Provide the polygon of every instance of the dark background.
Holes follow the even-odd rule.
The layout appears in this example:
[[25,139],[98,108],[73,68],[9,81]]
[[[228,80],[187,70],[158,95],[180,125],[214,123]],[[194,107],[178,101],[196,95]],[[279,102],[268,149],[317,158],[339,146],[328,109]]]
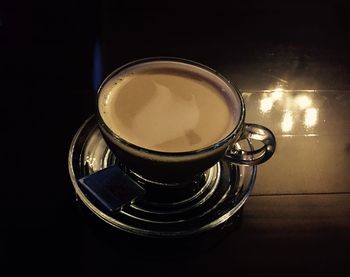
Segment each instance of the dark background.
[[[239,235],[231,241],[231,245],[219,248],[191,259],[156,262],[150,258],[141,260],[138,266],[124,258],[117,248],[107,246],[90,234],[77,209],[67,167],[67,156],[70,143],[78,127],[94,110],[96,84],[118,66],[135,59],[153,56],[175,56],[194,60],[215,68],[236,82],[241,89],[267,89],[272,81],[288,77],[290,89],[350,89],[350,33],[349,8],[345,1],[308,2],[282,1],[245,1],[241,3],[213,1],[201,4],[186,2],[137,3],[92,1],[88,2],[23,3],[16,1],[3,1],[0,6],[1,82],[3,121],[3,164],[1,233],[3,261],[13,271],[21,270],[39,272],[106,273],[110,271],[118,275],[125,271],[181,276],[211,273],[224,274],[243,273],[247,270],[266,273],[306,272],[322,274],[343,271],[348,267],[338,266],[349,262],[349,235],[342,234],[348,243],[342,247],[336,232],[329,229],[324,246],[313,251],[306,235],[299,238],[295,245],[308,244],[308,249],[293,247],[293,239],[288,243],[278,235],[272,240],[259,240],[250,232],[248,245],[241,245]],[[94,58],[101,56],[102,72],[93,75]],[[334,251],[335,259],[323,258],[321,251]],[[234,263],[240,254],[237,248],[244,249],[238,263]],[[106,257],[107,268],[100,268],[104,261]],[[278,252],[287,253],[281,259]],[[100,254],[88,256],[89,251]],[[335,247],[331,240],[338,242]]]

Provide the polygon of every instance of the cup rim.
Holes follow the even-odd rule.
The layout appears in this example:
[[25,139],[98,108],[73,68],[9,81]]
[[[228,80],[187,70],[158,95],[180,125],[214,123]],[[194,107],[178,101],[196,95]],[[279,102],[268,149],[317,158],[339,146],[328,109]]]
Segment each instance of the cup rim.
[[[97,92],[95,105],[96,109],[97,121],[100,127],[102,127],[113,140],[116,140],[124,145],[133,149],[144,153],[164,156],[177,157],[188,155],[195,155],[207,152],[218,148],[230,141],[232,137],[241,132],[245,117],[246,108],[245,107],[245,103],[242,95],[237,86],[215,70],[203,64],[187,59],[168,56],[154,56],[156,57],[141,58],[127,63],[119,67],[110,73],[103,81],[100,85]],[[241,106],[240,114],[238,122],[234,129],[230,133],[220,140],[208,146],[194,150],[177,152],[165,152],[146,148],[129,142],[118,135],[104,122],[99,110],[99,99],[103,88],[106,83],[117,74],[126,69],[132,66],[153,61],[164,61],[185,63],[186,64],[199,67],[212,73],[226,83],[233,93],[236,93],[239,98]]]

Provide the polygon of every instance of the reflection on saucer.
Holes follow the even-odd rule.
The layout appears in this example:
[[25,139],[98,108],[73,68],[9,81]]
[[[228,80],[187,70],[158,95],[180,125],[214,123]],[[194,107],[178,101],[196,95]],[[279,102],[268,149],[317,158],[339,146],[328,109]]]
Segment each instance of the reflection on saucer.
[[88,175],[110,166],[116,162],[116,158],[109,150],[100,133],[94,115],[81,126],[72,142],[69,155],[69,169],[72,182],[77,195],[85,206],[101,219],[118,229],[137,235],[149,237],[184,237],[210,230],[225,223],[239,211],[249,196],[253,188],[256,175],[256,166],[243,166],[234,164],[226,160],[222,160],[206,171],[197,192],[180,201],[167,202],[163,203],[151,200],[146,196],[131,204],[123,207],[119,212],[111,214],[81,190],[78,180]]

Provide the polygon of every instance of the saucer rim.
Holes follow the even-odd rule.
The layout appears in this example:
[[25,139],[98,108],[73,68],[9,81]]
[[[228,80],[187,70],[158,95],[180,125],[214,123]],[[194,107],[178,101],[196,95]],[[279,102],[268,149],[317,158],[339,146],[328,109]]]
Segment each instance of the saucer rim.
[[[79,187],[75,172],[73,166],[73,157],[76,144],[82,132],[86,127],[95,117],[94,113],[84,121],[75,134],[70,145],[68,157],[68,167],[70,178],[74,188],[76,195],[83,203],[87,208],[105,222],[115,228],[138,236],[158,238],[166,238],[185,237],[208,231],[224,223],[238,211],[244,204],[250,195],[255,184],[257,169],[257,165],[250,166],[237,164],[238,167],[252,167],[252,173],[249,181],[248,186],[239,202],[223,214],[214,220],[198,228],[194,228],[186,230],[176,231],[154,231],[132,226],[122,222],[106,214],[97,208],[85,195]],[[97,128],[97,122],[94,127]]]

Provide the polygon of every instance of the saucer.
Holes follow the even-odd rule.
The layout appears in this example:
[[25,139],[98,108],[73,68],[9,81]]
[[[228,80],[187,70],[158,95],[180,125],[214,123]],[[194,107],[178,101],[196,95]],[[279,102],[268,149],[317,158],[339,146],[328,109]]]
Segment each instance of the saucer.
[[[111,152],[104,140],[98,128],[95,116],[91,116],[82,125],[77,132],[71,144],[68,161],[70,177],[78,199],[91,211],[98,217],[115,228],[126,232],[145,237],[166,238],[185,237],[210,230],[228,222],[242,207],[252,191],[255,182],[257,167],[235,164],[225,159],[221,160],[205,172],[200,189],[193,195],[180,201],[167,203],[160,203],[141,198],[129,205],[123,206],[121,210],[115,213],[110,213],[102,207],[88,194],[83,192],[79,179],[115,164],[117,158]],[[253,149],[249,141],[242,141],[236,144],[235,148],[244,148],[248,146]]]

